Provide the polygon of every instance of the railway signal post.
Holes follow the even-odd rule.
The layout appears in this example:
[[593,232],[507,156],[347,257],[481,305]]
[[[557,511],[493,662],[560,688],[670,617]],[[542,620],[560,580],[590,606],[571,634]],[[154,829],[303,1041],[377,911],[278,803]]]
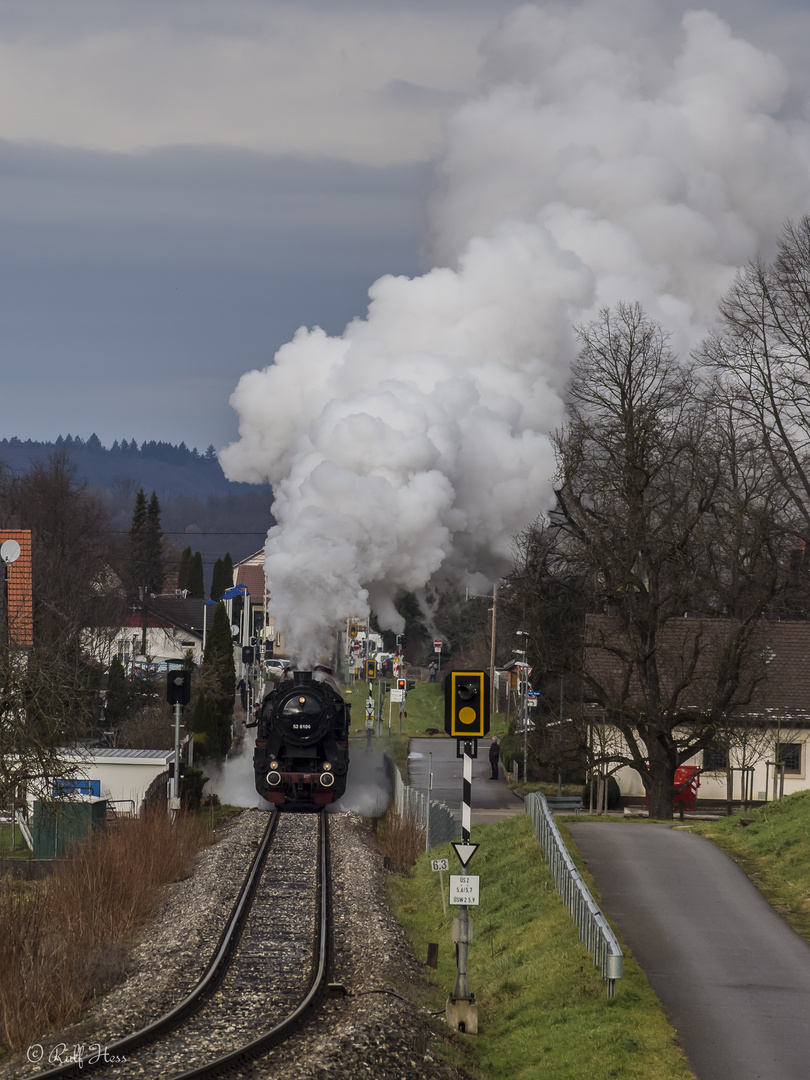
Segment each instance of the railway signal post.
[[489,733],[490,709],[489,675],[482,671],[453,671],[445,677],[445,732],[457,740],[457,756],[463,758],[462,821],[462,842],[453,845],[461,866],[461,873],[450,878],[450,902],[460,907],[459,917],[454,920],[453,938],[456,945],[457,975],[454,991],[447,1001],[446,1020],[452,1027],[470,1034],[478,1033],[478,1006],[469,987],[468,970],[469,947],[473,934],[473,925],[468,906],[477,906],[479,902],[479,877],[468,874],[469,863],[478,846],[470,843],[471,819],[472,760],[477,756],[477,740]]
[[167,672],[167,685],[166,694],[168,703],[174,706],[175,716],[175,731],[174,764],[173,775],[170,782],[169,812],[180,812],[180,785],[181,773],[180,750],[180,733],[182,708],[189,703],[191,686],[191,671],[174,669]]

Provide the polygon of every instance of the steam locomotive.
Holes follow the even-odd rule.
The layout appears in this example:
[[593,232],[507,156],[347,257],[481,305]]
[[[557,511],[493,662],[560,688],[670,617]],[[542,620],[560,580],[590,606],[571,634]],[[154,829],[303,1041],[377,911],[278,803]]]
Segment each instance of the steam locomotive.
[[316,812],[340,798],[345,791],[349,760],[348,739],[350,720],[350,705],[345,702],[329,669],[317,668],[312,671],[288,671],[285,676],[264,698],[259,712],[254,757],[255,786],[260,795],[283,811]]

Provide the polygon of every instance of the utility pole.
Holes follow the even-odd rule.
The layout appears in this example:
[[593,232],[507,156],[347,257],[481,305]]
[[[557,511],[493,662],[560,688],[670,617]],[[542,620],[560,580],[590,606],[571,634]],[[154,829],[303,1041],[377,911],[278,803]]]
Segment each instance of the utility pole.
[[496,698],[495,668],[496,646],[497,612],[498,581],[496,581],[493,588],[493,594],[492,599],[493,603],[492,612],[491,637],[490,670],[490,690],[491,694],[490,709],[494,714],[497,705]]
[[[527,702],[528,688],[528,667],[525,650],[513,650],[517,654],[523,658],[518,665],[520,676],[519,684],[520,696],[518,718],[518,730],[522,724],[523,737],[523,781],[527,783],[528,735],[528,706]],[[529,636],[527,632],[520,630],[515,632],[519,636]]]
[[497,703],[496,698],[495,673],[497,620],[497,601],[499,580],[494,583],[492,596],[477,594],[469,594],[468,589],[465,594],[467,602],[472,598],[491,599],[492,603],[490,665],[489,669],[490,683],[490,711],[495,713]]

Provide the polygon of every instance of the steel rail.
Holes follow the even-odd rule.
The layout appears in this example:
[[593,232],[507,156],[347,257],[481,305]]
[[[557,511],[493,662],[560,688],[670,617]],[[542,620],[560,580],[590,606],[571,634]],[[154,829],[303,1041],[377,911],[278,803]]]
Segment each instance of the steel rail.
[[330,958],[329,942],[330,932],[330,874],[328,814],[321,811],[318,815],[319,823],[318,848],[318,907],[315,949],[310,984],[305,996],[291,1013],[272,1028],[245,1045],[207,1064],[174,1076],[171,1080],[201,1080],[231,1071],[238,1075],[240,1066],[248,1064],[288,1038],[306,1017],[308,1012],[318,1001],[325,988],[328,974]]
[[85,1076],[91,1071],[113,1066],[121,1056],[156,1040],[179,1026],[201,1009],[220,984],[230,965],[252,905],[266,860],[278,827],[279,812],[273,812],[252,861],[210,964],[191,992],[173,1008],[153,1022],[107,1046],[105,1054],[96,1060],[91,1059],[78,1063],[69,1063],[34,1075],[33,1080],[65,1080],[69,1078]]

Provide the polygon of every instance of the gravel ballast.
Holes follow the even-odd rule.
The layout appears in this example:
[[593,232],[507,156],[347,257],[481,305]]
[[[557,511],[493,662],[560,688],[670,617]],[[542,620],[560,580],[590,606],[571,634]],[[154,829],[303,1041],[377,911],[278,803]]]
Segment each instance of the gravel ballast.
[[[243,1077],[300,1080],[311,1078],[383,1080],[417,1077],[427,1080],[463,1080],[466,1074],[437,1060],[435,1052],[438,1041],[452,1037],[444,1022],[418,1004],[422,996],[421,970],[405,933],[386,906],[384,895],[385,872],[367,821],[356,814],[330,814],[333,872],[334,960],[332,979],[346,988],[347,997],[327,999],[319,1008],[315,1019],[286,1043],[242,1071]],[[62,1043],[68,1055],[75,1045],[106,1045],[153,1020],[184,997],[202,975],[226,921],[267,820],[266,812],[246,809],[223,827],[215,844],[198,854],[193,875],[169,887],[162,905],[129,953],[128,977],[97,1002],[79,1025],[39,1039],[43,1061],[31,1064],[23,1054],[8,1060],[0,1070],[2,1078],[35,1076],[46,1068],[49,1054]]]

